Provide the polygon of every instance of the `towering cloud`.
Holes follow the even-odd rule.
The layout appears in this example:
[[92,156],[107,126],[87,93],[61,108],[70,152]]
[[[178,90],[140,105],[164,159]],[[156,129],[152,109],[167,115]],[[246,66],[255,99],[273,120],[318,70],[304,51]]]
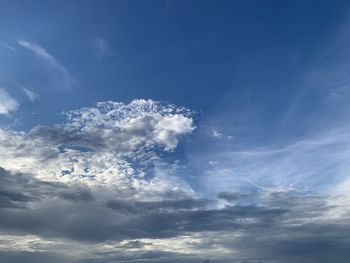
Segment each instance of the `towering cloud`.
[[147,169],[155,171],[155,165],[163,162],[160,153],[174,150],[181,136],[191,133],[194,128],[192,119],[188,110],[171,105],[164,104],[150,100],[135,100],[128,104],[113,102],[106,102],[98,103],[96,107],[86,108],[65,113],[67,121],[52,127],[38,126],[27,132],[17,132],[6,130],[0,130],[0,166],[13,171],[34,174],[37,178],[50,181],[70,183],[83,183],[89,185],[103,185],[120,188],[153,187],[157,180],[159,184],[158,189],[169,187],[165,182],[160,183],[158,177],[151,183],[146,180],[141,180]]

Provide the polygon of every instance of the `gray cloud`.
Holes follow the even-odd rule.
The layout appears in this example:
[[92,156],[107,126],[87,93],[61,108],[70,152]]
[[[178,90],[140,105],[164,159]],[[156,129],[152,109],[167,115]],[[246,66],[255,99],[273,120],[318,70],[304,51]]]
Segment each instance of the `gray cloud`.
[[0,259],[2,262],[13,263],[17,263],[21,262],[32,263],[49,262],[54,263],[72,263],[72,261],[68,259],[68,258],[61,255],[58,255],[54,253],[40,252],[10,252],[0,251]]
[[[10,205],[5,204],[0,207],[0,233],[16,235],[33,235],[52,240],[61,239],[79,243],[98,244],[106,242],[120,242],[128,240],[124,245],[120,245],[120,249],[136,250],[125,255],[119,250],[118,256],[108,253],[104,253],[70,261],[56,253],[56,256],[64,262],[125,262],[135,260],[146,262],[167,262],[162,258],[166,255],[170,262],[204,262],[208,257],[215,262],[348,262],[347,250],[350,244],[350,226],[345,218],[336,219],[322,218],[327,212],[332,211],[333,207],[328,207],[326,196],[314,197],[304,196],[291,192],[280,192],[260,196],[260,203],[253,205],[228,205],[224,207],[211,208],[215,202],[201,199],[185,199],[141,202],[127,201],[128,195],[112,201],[92,192],[84,186],[69,187],[63,184],[56,184],[40,181],[27,174],[14,174],[2,169],[0,171],[2,200],[6,199]],[[200,242],[192,244],[193,249],[208,249],[219,246],[233,253],[229,255],[197,255],[193,252],[186,256],[155,249],[148,251],[147,247],[155,246],[152,241],[142,240],[164,240],[165,244],[172,238],[184,236],[193,236],[200,235]],[[19,262],[25,252],[9,253],[1,252],[0,259],[9,262]],[[41,263],[51,252],[46,253],[38,252],[27,253]],[[56,248],[54,243],[51,249]]]
[[218,194],[218,198],[223,199],[230,202],[230,201],[234,201],[244,199],[253,197],[252,196],[252,194],[241,192],[221,192]]
[[92,193],[89,188],[83,187],[78,187],[72,188],[72,187],[69,189],[67,189],[59,193],[59,197],[65,200],[76,201],[90,202],[94,200],[94,198]]

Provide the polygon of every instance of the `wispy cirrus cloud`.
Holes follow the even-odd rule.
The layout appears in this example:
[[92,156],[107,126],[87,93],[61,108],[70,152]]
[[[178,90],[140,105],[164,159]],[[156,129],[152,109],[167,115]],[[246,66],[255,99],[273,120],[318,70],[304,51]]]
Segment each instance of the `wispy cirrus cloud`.
[[63,78],[65,82],[67,87],[71,89],[75,86],[77,85],[75,78],[72,75],[67,69],[65,66],[64,66],[52,55],[44,48],[38,44],[36,43],[26,41],[26,40],[21,39],[17,41],[19,45],[33,52],[51,68],[60,74]]
[[0,42],[0,45],[5,48],[14,52],[17,50],[14,48],[14,47],[7,44],[3,42]]
[[1,83],[5,83],[2,85],[10,88],[20,89],[23,92],[27,99],[28,99],[32,102],[36,101],[39,97],[39,95],[21,83],[12,76],[8,74],[4,73],[2,74],[0,74],[0,79]]
[[36,101],[39,97],[39,95],[30,90],[26,88],[22,87],[22,90],[29,100],[32,102]]
[[[201,154],[198,153],[191,155],[191,163],[201,169],[201,185],[205,188],[204,192],[211,194],[216,191],[226,191],[230,189],[244,189],[248,191],[271,191],[274,189],[285,190],[295,189],[293,190],[318,193],[339,194],[339,189],[349,181],[348,169],[350,168],[348,160],[350,156],[349,146],[350,142],[349,130],[349,126],[344,127],[338,127],[330,130],[307,136],[287,145],[276,147],[271,146],[269,147],[255,148],[244,150],[223,151],[214,149]],[[215,162],[215,166],[211,165],[202,165],[211,162]]]

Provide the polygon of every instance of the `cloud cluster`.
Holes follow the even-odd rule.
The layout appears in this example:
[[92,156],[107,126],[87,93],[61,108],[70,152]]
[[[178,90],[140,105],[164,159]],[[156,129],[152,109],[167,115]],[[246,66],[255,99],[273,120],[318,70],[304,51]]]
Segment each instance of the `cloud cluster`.
[[253,191],[237,191],[227,190],[210,199],[206,199],[192,189],[187,181],[176,175],[177,164],[165,161],[165,157],[173,152],[182,136],[190,134],[194,129],[190,110],[150,100],[134,100],[128,104],[113,102],[102,102],[93,107],[89,107],[64,113],[67,119],[63,122],[52,127],[38,126],[27,132],[0,130],[0,236],[0,261],[11,262],[40,262],[84,263],[121,262],[304,262],[348,262],[347,249],[350,244],[350,226],[347,220],[350,214],[346,201],[350,199],[346,196],[309,195],[293,191],[264,189],[260,188]]
[[178,137],[193,131],[193,120],[187,116],[189,113],[186,109],[178,108],[171,105],[165,105],[149,100],[135,100],[128,104],[112,102],[106,102],[98,103],[96,108],[84,108],[80,110],[67,112],[68,122],[61,127],[67,136],[71,134],[77,135],[76,141],[85,146],[97,149],[104,149],[119,153],[135,153],[139,149],[142,151],[153,148],[158,145],[164,146],[164,150],[171,150],[175,148],[178,142]]
[[[177,188],[182,189],[188,189],[185,183],[170,175],[164,176],[162,170],[162,161],[161,154],[174,150],[181,136],[191,133],[194,128],[192,119],[188,110],[171,105],[161,103],[150,100],[134,100],[129,104],[110,102],[97,103],[96,107],[78,109],[65,113],[67,121],[52,127],[37,126],[28,132],[19,132],[8,130],[0,130],[0,166],[13,171],[24,173],[31,173],[41,180],[70,183],[81,183],[91,186],[107,186],[121,191],[154,188],[150,193],[166,191]],[[147,170],[151,181],[142,179],[145,175]]]

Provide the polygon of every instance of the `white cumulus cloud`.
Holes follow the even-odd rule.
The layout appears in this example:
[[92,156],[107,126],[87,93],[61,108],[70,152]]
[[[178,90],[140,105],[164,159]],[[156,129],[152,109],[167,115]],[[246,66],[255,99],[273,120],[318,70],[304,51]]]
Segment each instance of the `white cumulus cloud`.
[[[136,197],[146,195],[160,195],[165,192],[178,191],[192,192],[188,186],[169,172],[164,177],[164,167],[154,168],[158,165],[164,166],[160,153],[170,151],[176,147],[181,136],[191,133],[194,128],[192,119],[188,110],[171,105],[161,103],[150,100],[135,100],[128,104],[110,101],[98,103],[96,107],[84,108],[65,113],[68,121],[53,127],[38,126],[27,132],[19,132],[7,130],[0,130],[0,166],[11,171],[29,173],[42,180],[72,184],[78,183],[88,185],[92,187],[107,187],[121,192],[126,191]],[[147,170],[153,179],[149,180],[143,178]]]

